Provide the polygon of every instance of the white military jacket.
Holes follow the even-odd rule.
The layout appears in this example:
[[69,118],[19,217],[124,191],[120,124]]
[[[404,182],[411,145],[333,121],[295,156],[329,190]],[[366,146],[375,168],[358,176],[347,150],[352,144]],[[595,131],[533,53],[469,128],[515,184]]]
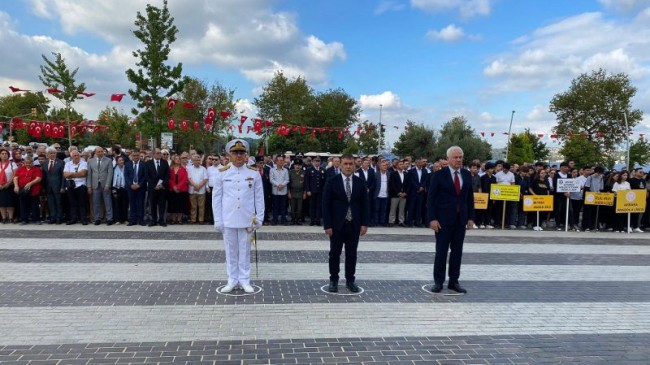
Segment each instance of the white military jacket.
[[213,187],[212,200],[214,223],[215,228],[219,229],[224,228],[248,228],[252,226],[253,217],[256,216],[257,220],[257,228],[261,227],[264,219],[264,196],[262,180],[258,170],[255,168],[244,165],[240,167],[235,167],[232,163],[220,168],[215,178]]

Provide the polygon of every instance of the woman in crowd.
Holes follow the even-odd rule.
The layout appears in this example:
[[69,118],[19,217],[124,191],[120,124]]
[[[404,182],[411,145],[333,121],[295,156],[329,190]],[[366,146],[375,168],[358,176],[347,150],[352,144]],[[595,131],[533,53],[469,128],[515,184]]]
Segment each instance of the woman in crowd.
[[210,154],[205,160],[205,166],[207,171],[208,179],[206,188],[205,201],[205,222],[209,223],[213,223],[212,202],[212,190],[217,173],[218,175],[218,170],[216,166],[219,164],[219,158],[213,154]]
[[125,183],[125,162],[123,156],[118,156],[113,170],[112,189],[112,195],[114,220],[116,224],[121,224],[125,223],[128,217],[128,195]]
[[23,159],[24,165],[18,168],[13,176],[14,186],[14,192],[19,195],[21,225],[26,225],[30,220],[31,213],[31,221],[37,224],[41,224],[39,206],[42,175],[41,169],[34,166],[34,162],[32,156],[28,156]]
[[[627,171],[621,171],[620,173],[614,181],[611,191],[616,194],[619,191],[623,191],[631,189],[629,182],[627,181],[629,175]],[[614,231],[621,232],[625,232],[632,233],[631,227],[627,227],[627,213],[615,213],[615,218],[613,222],[614,226]]]
[[[541,169],[534,177],[528,192],[532,195],[550,195],[551,193],[548,183],[547,174],[546,170]],[[542,226],[545,225],[545,219],[546,215],[542,215],[540,212],[540,219],[538,223],[537,218],[537,213],[531,213],[528,218],[528,222],[536,222],[533,229],[537,231],[541,231],[543,230]]]
[[9,151],[5,149],[0,149],[0,211],[3,224],[12,222],[14,218],[14,207],[16,200],[16,196],[12,188],[14,172],[18,168],[16,164],[9,160]]
[[169,186],[168,204],[169,222],[171,224],[182,224],[182,215],[186,212],[186,208],[189,201],[189,187],[188,174],[186,168],[182,164],[181,159],[179,155],[174,155],[171,160]]

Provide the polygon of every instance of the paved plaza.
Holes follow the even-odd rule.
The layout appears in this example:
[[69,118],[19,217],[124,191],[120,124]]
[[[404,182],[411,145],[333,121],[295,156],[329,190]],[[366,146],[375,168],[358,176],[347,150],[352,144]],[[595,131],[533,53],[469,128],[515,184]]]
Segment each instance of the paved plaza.
[[226,283],[224,247],[220,235],[209,226],[130,227],[120,226],[28,226],[2,225],[0,243],[0,364],[33,365],[160,363],[229,364],[650,364],[650,233],[640,234],[472,230],[466,239],[460,283],[469,291],[464,297],[430,293],[434,248],[432,231],[420,228],[371,228],[360,243],[357,282],[364,290],[360,295],[349,295],[342,284],[340,296],[326,293],[321,288],[328,283],[328,240],[320,227],[266,226],[258,233],[259,273],[252,267],[252,283],[260,290],[255,295],[222,295],[215,290]]

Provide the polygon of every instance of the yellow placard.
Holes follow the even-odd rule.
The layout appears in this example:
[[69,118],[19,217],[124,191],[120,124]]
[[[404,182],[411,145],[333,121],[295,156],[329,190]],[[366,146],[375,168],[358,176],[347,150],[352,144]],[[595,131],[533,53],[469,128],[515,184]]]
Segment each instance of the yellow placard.
[[644,213],[646,206],[646,189],[634,189],[632,190],[624,190],[616,192],[616,213]]
[[483,210],[487,209],[488,205],[489,195],[488,193],[474,193],[474,205],[475,209]]
[[523,195],[523,211],[527,212],[540,211],[553,211],[553,195]]
[[593,205],[612,206],[614,203],[614,199],[615,195],[613,193],[591,192],[585,192],[585,200],[584,205]]
[[490,199],[493,200],[516,201],[520,200],[520,185],[496,184],[491,184]]

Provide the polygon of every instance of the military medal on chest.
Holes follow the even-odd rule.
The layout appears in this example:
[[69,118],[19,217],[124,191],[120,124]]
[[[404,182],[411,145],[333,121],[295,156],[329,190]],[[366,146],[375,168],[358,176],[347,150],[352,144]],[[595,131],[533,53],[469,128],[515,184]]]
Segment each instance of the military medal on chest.
[[248,181],[248,187],[251,188],[252,188],[254,179],[252,178],[254,177],[249,177],[247,178],[246,179],[247,183]]

